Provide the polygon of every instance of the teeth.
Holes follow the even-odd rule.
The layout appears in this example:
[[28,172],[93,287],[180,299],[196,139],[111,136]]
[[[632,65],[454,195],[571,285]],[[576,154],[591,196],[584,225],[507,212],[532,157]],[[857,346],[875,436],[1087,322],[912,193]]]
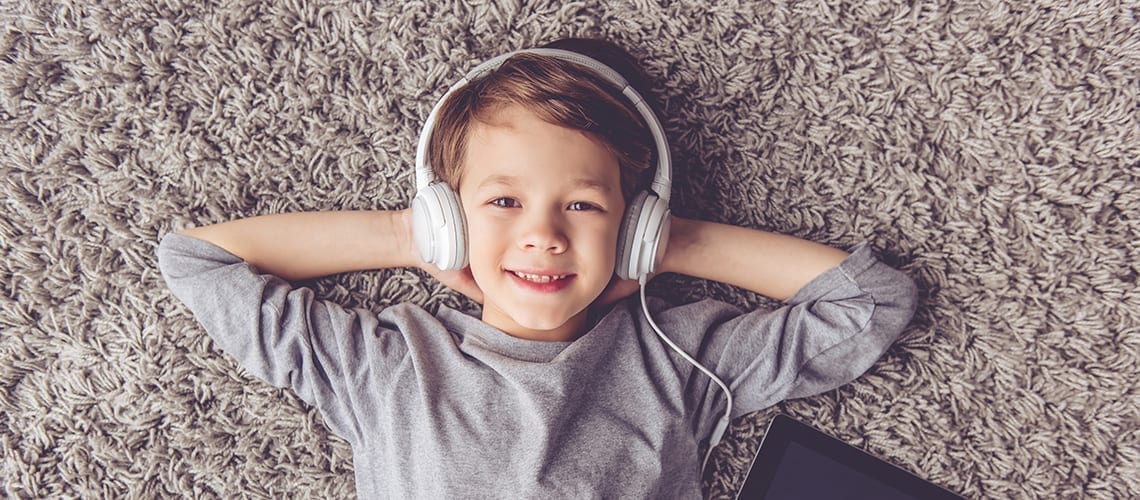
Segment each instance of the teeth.
[[567,275],[559,275],[555,276],[530,274],[515,271],[514,274],[526,280],[538,283],[546,283],[557,280],[563,279]]

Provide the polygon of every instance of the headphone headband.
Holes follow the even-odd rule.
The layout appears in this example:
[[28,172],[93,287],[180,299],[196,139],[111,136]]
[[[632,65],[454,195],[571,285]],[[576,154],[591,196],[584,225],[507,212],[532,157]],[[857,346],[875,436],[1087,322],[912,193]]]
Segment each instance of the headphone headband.
[[639,93],[616,71],[599,61],[579,53],[567,50],[547,48],[535,48],[515,51],[495,57],[481,64],[469,72],[459,81],[450,87],[441,99],[436,103],[425,122],[417,145],[415,167],[417,192],[422,190],[437,180],[431,168],[428,156],[428,144],[435,127],[438,114],[444,102],[456,91],[462,88],[472,81],[498,68],[504,62],[515,55],[530,54],[552,57],[584,66],[603,78],[620,90],[639,112],[649,128],[657,149],[657,167],[650,190],[667,204],[671,193],[671,157],[666,137],[659,120]]

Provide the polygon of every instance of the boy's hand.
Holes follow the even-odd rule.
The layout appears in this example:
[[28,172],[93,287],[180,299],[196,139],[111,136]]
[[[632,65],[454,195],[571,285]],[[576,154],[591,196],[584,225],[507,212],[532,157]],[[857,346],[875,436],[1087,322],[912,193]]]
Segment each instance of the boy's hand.
[[464,268],[460,270],[442,271],[433,264],[423,262],[415,246],[412,224],[412,210],[408,208],[399,211],[400,230],[398,235],[399,245],[402,249],[401,253],[405,256],[406,262],[415,263],[415,267],[422,269],[446,286],[461,293],[480,304],[484,301],[483,293],[475,281],[469,267]]
[[446,286],[463,294],[481,305],[484,300],[483,293],[473,278],[470,267],[466,267],[460,270],[441,271],[433,264],[424,263],[419,266]]
[[[637,292],[639,288],[639,284],[637,280],[629,279],[621,279],[614,273],[608,286],[595,301],[595,304],[603,306],[617,302]],[[656,275],[649,275],[650,280]]]

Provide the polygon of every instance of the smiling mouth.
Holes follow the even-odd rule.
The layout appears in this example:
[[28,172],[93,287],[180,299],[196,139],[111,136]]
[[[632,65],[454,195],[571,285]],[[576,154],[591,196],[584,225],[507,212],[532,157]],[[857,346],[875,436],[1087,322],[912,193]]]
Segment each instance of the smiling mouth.
[[508,271],[512,274],[521,279],[535,283],[549,283],[566,279],[573,274],[552,275],[534,274],[515,271]]

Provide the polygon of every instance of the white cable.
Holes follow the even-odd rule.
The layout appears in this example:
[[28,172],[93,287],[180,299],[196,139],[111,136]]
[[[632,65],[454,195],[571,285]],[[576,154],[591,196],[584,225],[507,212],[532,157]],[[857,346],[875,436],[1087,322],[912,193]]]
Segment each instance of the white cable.
[[706,375],[722,389],[727,399],[727,407],[724,415],[714,429],[710,437],[709,446],[701,466],[701,472],[703,473],[714,448],[723,435],[730,421],[733,404],[733,396],[726,384],[713,373],[680,348],[664,334],[652,318],[648,310],[645,293],[646,287],[646,279],[643,275],[639,280],[641,305],[646,318],[654,331],[664,342],[688,362],[697,368]]

